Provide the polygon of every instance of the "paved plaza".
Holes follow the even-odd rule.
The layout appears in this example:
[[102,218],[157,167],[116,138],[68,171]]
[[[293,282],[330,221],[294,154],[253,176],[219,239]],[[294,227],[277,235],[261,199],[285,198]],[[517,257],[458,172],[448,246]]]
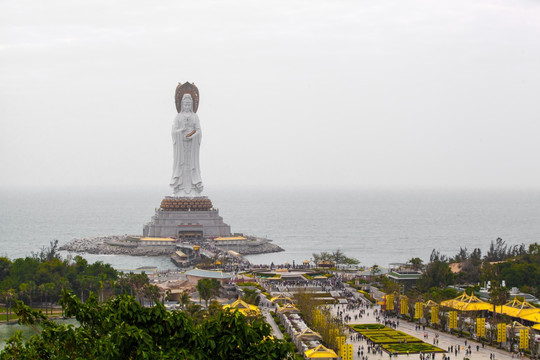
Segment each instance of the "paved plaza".
[[[457,338],[446,333],[427,328],[425,330],[415,330],[415,323],[412,323],[400,320],[396,330],[398,330],[423,340],[427,343],[433,344],[433,339],[438,335],[438,347],[445,350],[452,346],[461,348],[459,354],[451,353],[447,353],[452,360],[458,359],[461,360],[467,357],[472,360],[491,360],[493,354],[496,360],[516,359],[511,354],[505,351],[486,346],[482,349],[481,344],[477,342],[468,340],[466,346],[471,345],[472,353],[466,357],[465,352],[465,343],[463,338]],[[348,314],[352,320],[347,324],[377,323],[376,317],[373,310],[380,310],[380,306],[378,305],[366,311],[362,318],[354,319],[354,316],[359,314],[359,310],[353,310],[347,311],[345,305],[338,306],[334,305],[331,309],[333,314],[337,316],[337,310],[343,311],[343,315]],[[367,340],[351,340],[349,336],[346,342],[354,344],[354,360],[363,358],[357,354],[358,347],[364,345],[364,359],[371,360],[378,360],[382,359],[387,360],[391,357],[385,352],[381,355],[367,354]],[[402,359],[409,358],[418,359],[420,354],[410,354],[409,356],[402,354],[397,357]],[[435,355],[435,359],[443,359],[443,354],[439,353]],[[427,333],[428,338],[424,340],[424,332]],[[479,351],[475,350],[479,344]],[[392,320],[398,320],[394,317]]]

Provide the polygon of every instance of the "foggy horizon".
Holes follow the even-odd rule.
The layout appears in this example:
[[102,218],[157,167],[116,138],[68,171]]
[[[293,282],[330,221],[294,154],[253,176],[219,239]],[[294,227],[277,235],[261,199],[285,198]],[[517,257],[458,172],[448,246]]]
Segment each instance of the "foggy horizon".
[[270,189],[321,189],[327,192],[350,189],[472,189],[515,190],[540,189],[539,153],[540,115],[538,104],[540,89],[540,4],[532,1],[384,1],[375,3],[340,1],[261,2],[237,1],[163,2],[149,6],[145,1],[122,2],[8,1],[0,3],[0,188],[161,188],[167,194],[172,165],[171,123],[176,113],[173,98],[177,82],[194,82],[201,92],[199,114],[202,130],[200,165],[206,194],[220,187]]

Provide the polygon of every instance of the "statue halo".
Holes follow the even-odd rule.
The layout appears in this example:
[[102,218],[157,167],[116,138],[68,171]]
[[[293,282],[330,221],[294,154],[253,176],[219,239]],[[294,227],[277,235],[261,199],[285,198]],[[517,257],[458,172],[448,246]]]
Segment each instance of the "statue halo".
[[187,82],[183,84],[178,83],[175,93],[175,103],[178,114],[181,112],[181,104],[183,95],[188,93],[191,95],[193,102],[193,112],[197,113],[199,102],[199,91],[195,84]]

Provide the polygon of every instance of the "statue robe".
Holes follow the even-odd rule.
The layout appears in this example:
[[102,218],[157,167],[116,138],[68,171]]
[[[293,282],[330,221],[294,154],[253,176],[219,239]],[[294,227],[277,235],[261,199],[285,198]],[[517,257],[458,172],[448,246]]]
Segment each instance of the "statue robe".
[[[172,132],[173,148],[173,174],[169,185],[173,188],[174,196],[197,196],[204,190],[200,173],[199,158],[199,152],[202,135],[199,119],[197,114],[193,112],[188,116],[183,111],[178,113],[173,122]],[[190,134],[195,129],[195,133],[187,140],[186,135]]]

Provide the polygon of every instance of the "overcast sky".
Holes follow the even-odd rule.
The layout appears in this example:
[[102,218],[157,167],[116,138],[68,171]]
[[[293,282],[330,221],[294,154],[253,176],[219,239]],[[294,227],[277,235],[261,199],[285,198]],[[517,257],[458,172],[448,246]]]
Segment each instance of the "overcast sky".
[[206,188],[227,185],[297,187],[306,186],[328,190],[351,187],[366,188],[540,188],[540,1],[453,0],[253,1],[146,1],[0,0],[0,186],[157,186],[167,190],[172,168],[171,124],[176,113],[173,98],[177,82],[193,81],[200,88],[201,100],[198,112],[202,126],[201,171]]

